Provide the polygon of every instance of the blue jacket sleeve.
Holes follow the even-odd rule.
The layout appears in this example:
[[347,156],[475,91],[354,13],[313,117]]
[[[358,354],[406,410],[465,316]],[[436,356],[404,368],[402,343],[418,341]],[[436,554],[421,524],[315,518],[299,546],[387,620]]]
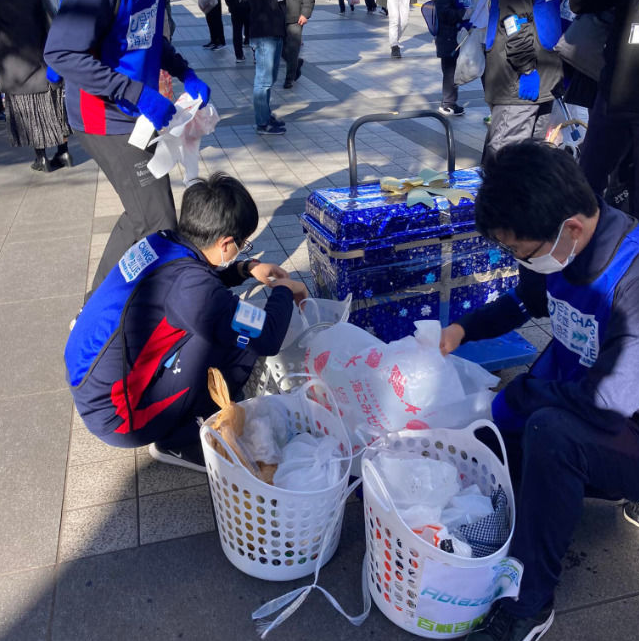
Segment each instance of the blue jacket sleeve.
[[52,24],[45,47],[44,56],[46,63],[63,77],[73,81],[89,94],[108,97],[112,101],[125,99],[133,104],[137,104],[143,84],[115,71],[95,57],[92,52],[97,51],[105,35],[111,27],[115,6],[115,0],[64,0],[57,15]]
[[[230,327],[236,310],[239,298],[228,289],[207,270],[196,270],[190,269],[179,275],[175,280],[166,298],[165,307],[167,320],[173,327],[179,327],[208,341],[220,345],[225,351],[236,349],[238,334]],[[287,331],[293,309],[293,294],[287,287],[279,286],[273,289],[265,308],[266,314],[265,324],[259,337],[251,339],[248,347],[260,356],[274,355],[278,353]]]
[[521,326],[532,317],[538,318],[548,315],[547,309],[546,286],[545,276],[520,267],[519,273],[520,279],[518,284],[514,289],[504,294],[492,303],[487,304],[455,321],[465,329],[464,342],[497,337]]

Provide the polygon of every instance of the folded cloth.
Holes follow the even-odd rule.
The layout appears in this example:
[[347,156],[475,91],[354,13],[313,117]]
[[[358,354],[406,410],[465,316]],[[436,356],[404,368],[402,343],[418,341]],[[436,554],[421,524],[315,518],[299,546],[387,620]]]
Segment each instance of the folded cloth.
[[470,524],[465,524],[454,530],[453,534],[470,545],[473,553],[473,557],[480,557],[487,556],[496,552],[507,542],[510,532],[510,516],[507,496],[503,488],[491,491],[491,500],[494,512]]

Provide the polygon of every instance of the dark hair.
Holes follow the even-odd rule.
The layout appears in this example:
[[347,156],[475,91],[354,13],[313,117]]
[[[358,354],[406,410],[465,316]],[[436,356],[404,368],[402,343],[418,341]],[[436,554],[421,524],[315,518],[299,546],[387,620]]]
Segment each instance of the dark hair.
[[199,179],[184,191],[178,230],[181,235],[200,249],[213,245],[221,237],[232,236],[239,247],[257,228],[259,218],[256,204],[246,188],[236,179],[222,172],[216,172],[207,179]]
[[496,230],[511,231],[517,239],[549,241],[554,239],[563,221],[577,214],[591,217],[595,215],[598,205],[595,195],[580,168],[568,153],[552,145],[530,141],[506,145],[486,162],[483,171],[483,181],[477,195],[475,204],[476,226],[481,235],[493,238]]

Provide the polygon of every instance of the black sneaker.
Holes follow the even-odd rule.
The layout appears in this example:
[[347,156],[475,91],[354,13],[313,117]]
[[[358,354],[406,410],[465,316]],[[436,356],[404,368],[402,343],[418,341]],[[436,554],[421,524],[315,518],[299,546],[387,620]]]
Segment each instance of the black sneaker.
[[269,119],[269,124],[275,126],[280,127],[284,127],[285,125],[285,121],[276,118],[275,116],[271,115]]
[[395,45],[391,47],[391,57],[394,58],[400,58],[402,57],[400,47],[397,45]]
[[153,442],[149,447],[149,453],[151,457],[160,462],[183,467],[199,472],[206,473],[206,469],[203,452],[200,444],[198,443],[178,449],[166,449],[162,448]]
[[264,126],[257,126],[256,128],[257,134],[262,135],[281,135],[286,133],[285,127],[269,123],[268,125]]
[[639,502],[627,502],[623,507],[623,514],[625,519],[629,522],[638,527],[639,527]]
[[460,105],[455,104],[449,106],[441,105],[438,109],[439,113],[446,116],[459,116],[464,115],[465,111],[464,107]]
[[287,78],[283,84],[283,88],[285,89],[289,89],[293,87],[293,81],[288,79]]
[[513,616],[504,609],[500,601],[493,607],[479,628],[466,637],[466,641],[536,641],[542,637],[550,627],[554,619],[554,611],[551,606],[544,609],[535,617],[522,619]]
[[211,41],[210,41],[207,43],[202,45],[203,48],[211,48],[215,46],[213,42]]

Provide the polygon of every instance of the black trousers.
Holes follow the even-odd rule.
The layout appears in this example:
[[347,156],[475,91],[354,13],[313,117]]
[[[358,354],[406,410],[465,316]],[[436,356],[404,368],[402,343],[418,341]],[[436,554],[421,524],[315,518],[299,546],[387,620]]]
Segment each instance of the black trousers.
[[283,45],[282,53],[282,57],[286,62],[286,72],[285,81],[294,81],[297,69],[302,39],[302,26],[296,23],[286,24],[286,34]]
[[[368,10],[374,10],[377,6],[375,0],[365,0],[365,3]],[[345,1],[343,0],[338,0],[340,9],[340,13],[345,11]]]
[[458,88],[454,83],[454,78],[458,53],[457,55],[440,58],[443,77],[442,86],[442,105],[444,106],[451,107],[457,103],[458,95]]
[[635,118],[607,116],[606,102],[603,96],[599,94],[590,116],[586,135],[581,151],[580,164],[592,188],[598,195],[602,195],[608,184],[608,178],[620,161],[624,159],[631,148],[634,164],[634,178],[630,196],[631,213],[634,217],[639,218],[639,114]]
[[582,512],[584,496],[593,496],[639,500],[639,425],[629,420],[615,432],[608,432],[591,424],[573,412],[555,407],[540,408],[528,417],[523,417],[507,406],[498,402],[499,395],[493,405],[494,421],[505,439],[514,486],[520,486],[516,499],[516,524],[509,554],[523,562],[525,568],[518,601],[504,599],[504,607],[513,615],[524,618],[534,616],[551,601],[562,570],[562,560],[568,549]]
[[209,30],[211,42],[215,45],[226,45],[223,27],[221,1],[216,6],[206,14],[206,19]]
[[249,30],[249,2],[244,2],[239,4],[238,8],[231,13],[231,18],[233,33],[233,41],[234,51],[236,59],[240,59],[244,57],[243,48],[243,43],[248,43],[250,35]]
[[143,150],[128,144],[129,134],[117,135],[98,135],[76,132],[79,142],[85,150],[96,162],[114,188],[121,200],[124,210],[114,227],[109,238],[94,278],[92,289],[96,289],[130,246],[145,236],[161,229],[175,229],[177,225],[175,206],[168,175],[157,180],[147,169],[147,163],[153,156],[154,148]]

